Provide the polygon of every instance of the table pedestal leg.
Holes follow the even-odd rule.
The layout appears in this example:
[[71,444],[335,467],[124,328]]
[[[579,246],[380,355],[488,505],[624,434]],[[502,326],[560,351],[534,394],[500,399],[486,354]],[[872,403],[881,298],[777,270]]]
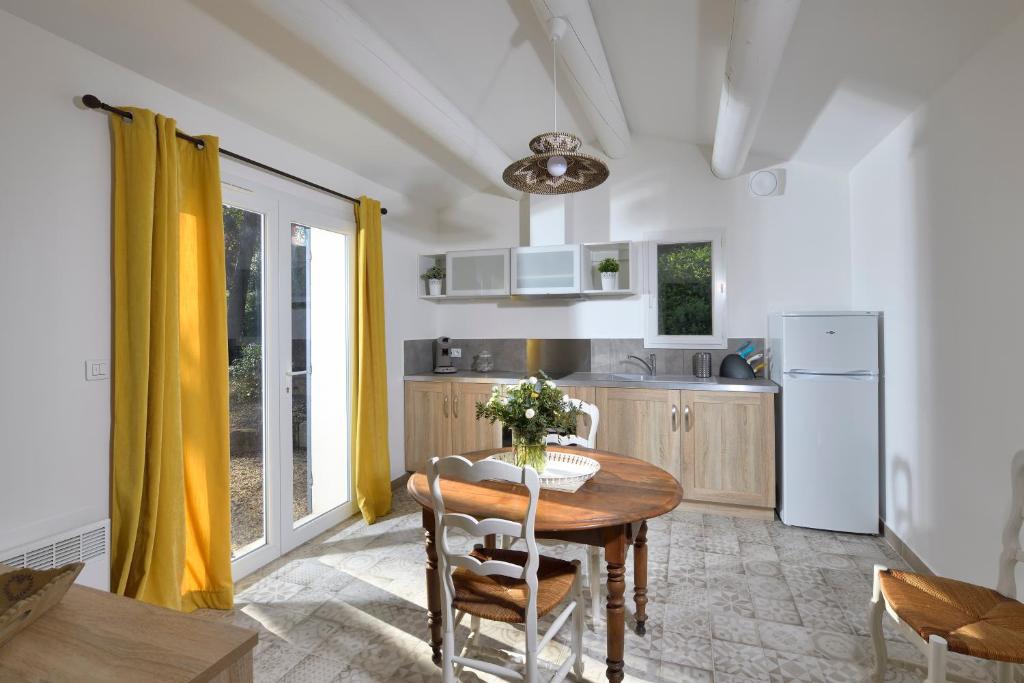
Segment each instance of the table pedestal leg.
[[437,557],[434,538],[435,530],[435,520],[433,511],[424,509],[422,518],[425,537],[425,545],[427,558],[426,565],[427,598],[428,608],[427,619],[430,630],[430,642],[432,649],[432,659],[435,665],[440,666],[442,661],[442,624],[441,599]]
[[646,606],[648,602],[647,592],[648,572],[648,564],[647,529],[646,520],[641,524],[634,542],[634,598],[636,613],[636,634],[642,636],[646,634]]
[[606,671],[607,679],[612,683],[620,683],[624,677],[625,599],[624,600],[625,584],[624,579],[627,542],[625,528],[621,528],[615,536],[605,542],[605,557],[607,565],[607,582],[608,594],[606,606],[607,646]]

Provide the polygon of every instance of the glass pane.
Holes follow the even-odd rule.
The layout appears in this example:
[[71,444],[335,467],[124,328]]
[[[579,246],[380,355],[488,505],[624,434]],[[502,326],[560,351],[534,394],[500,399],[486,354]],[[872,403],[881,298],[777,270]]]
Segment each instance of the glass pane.
[[264,449],[262,285],[263,241],[263,214],[225,205],[223,211],[225,251],[229,367],[231,528],[233,556],[237,557],[265,543],[265,472]]
[[573,287],[575,283],[575,260],[573,251],[552,251],[548,252],[517,253],[516,272],[517,288],[562,288]]
[[450,276],[453,291],[483,291],[504,290],[506,286],[505,260],[503,254],[467,256],[453,256]]
[[308,518],[322,514],[349,500],[348,327],[349,274],[346,236],[329,231],[293,224],[291,244],[292,409],[291,418],[293,453],[292,465],[293,485],[293,520],[297,526]]
[[661,244],[657,245],[658,293],[658,334],[663,335],[713,335],[712,322],[713,280],[712,273],[712,242],[694,242],[675,244]]

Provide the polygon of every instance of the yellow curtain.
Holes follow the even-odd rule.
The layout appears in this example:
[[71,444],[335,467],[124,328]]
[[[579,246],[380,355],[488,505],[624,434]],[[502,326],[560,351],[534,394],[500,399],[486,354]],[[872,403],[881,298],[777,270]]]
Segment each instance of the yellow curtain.
[[134,119],[129,123],[112,114],[114,185],[113,189],[114,391],[111,484],[112,585],[116,593],[187,612],[199,607],[228,608],[232,606],[230,539],[226,299],[218,149],[217,138],[205,136],[203,150],[175,137],[175,121],[143,109],[131,109]]
[[379,202],[363,196],[355,207],[355,216],[357,225],[354,335],[353,350],[354,379],[353,388],[353,474],[357,503],[365,520],[371,524],[391,510],[390,463],[388,443],[388,422],[381,214]]

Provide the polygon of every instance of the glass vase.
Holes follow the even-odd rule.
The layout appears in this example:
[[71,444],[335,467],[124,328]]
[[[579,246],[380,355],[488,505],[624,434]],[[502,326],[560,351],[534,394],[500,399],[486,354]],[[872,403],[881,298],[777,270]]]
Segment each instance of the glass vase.
[[543,473],[546,465],[546,443],[543,438],[539,441],[534,441],[519,435],[516,430],[512,430],[512,439],[516,465],[520,467],[528,465],[532,467],[539,473]]

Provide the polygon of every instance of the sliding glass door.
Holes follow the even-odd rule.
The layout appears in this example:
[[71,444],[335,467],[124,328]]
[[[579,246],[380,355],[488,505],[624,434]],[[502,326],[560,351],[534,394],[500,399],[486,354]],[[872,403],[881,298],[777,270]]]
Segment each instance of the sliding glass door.
[[331,213],[313,203],[269,189],[232,187],[224,187],[224,208],[231,401],[231,481],[232,547],[236,580],[353,514],[350,463],[350,330],[354,225],[341,220],[343,206]]

